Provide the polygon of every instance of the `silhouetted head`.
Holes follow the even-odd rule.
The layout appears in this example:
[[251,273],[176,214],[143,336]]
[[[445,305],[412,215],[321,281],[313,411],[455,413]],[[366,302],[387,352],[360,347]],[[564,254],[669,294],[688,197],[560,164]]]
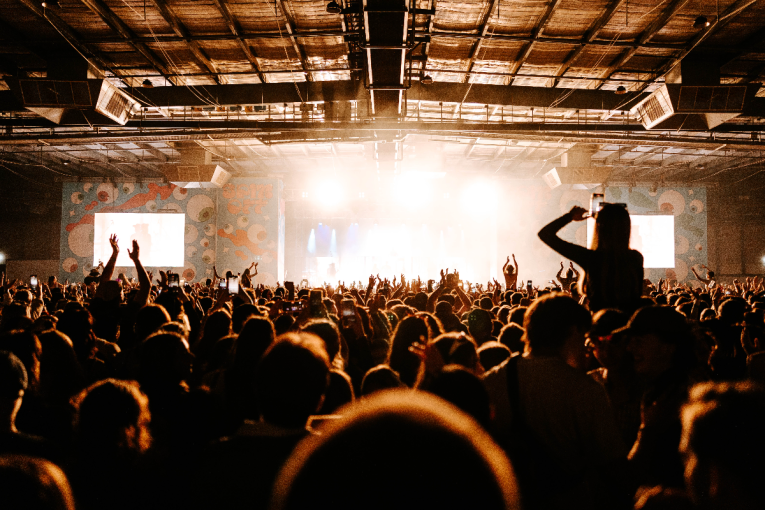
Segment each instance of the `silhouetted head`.
[[[369,509],[478,508],[486,510],[519,508],[519,497],[511,465],[501,450],[474,420],[454,406],[436,397],[423,393],[394,390],[378,394],[344,410],[342,419],[333,420],[321,429],[321,435],[308,438],[298,445],[277,479],[272,508],[278,510],[313,508],[331,508],[338,510],[358,508],[360,502]],[[337,488],[338,480],[342,481],[342,491]]]
[[624,251],[628,250],[631,231],[631,224],[628,210],[619,205],[605,203],[597,214],[593,235],[591,249],[596,250],[601,250]]
[[74,399],[73,403],[76,410],[75,422],[78,446],[82,455],[101,457],[111,461],[131,461],[148,450],[152,440],[149,428],[151,417],[148,400],[135,381],[125,381],[113,379],[106,379],[90,386]]
[[315,335],[308,333],[289,333],[279,337],[266,351],[256,369],[255,380],[256,396],[261,417],[267,422],[285,428],[301,428],[305,426],[309,416],[316,413],[320,407],[329,382],[330,363],[323,341]]

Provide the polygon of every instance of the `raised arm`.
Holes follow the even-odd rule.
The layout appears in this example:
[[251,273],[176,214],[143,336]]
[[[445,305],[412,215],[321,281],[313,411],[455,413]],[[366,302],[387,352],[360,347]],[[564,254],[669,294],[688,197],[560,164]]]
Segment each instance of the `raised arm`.
[[147,304],[151,289],[151,281],[147,273],[139,259],[139,246],[136,240],[132,240],[132,251],[128,249],[128,254],[135,266],[139,282],[139,290],[133,300],[143,306]]
[[564,269],[564,265],[562,261],[561,263],[560,269],[558,272],[556,276],[556,278],[559,282],[563,283],[561,279],[562,273]]
[[701,282],[707,285],[710,283],[710,279],[706,279],[701,277],[693,266],[690,267],[690,268],[696,279]]
[[563,256],[575,262],[586,269],[590,258],[590,254],[587,248],[568,242],[558,237],[557,232],[573,221],[581,221],[585,219],[586,210],[575,205],[570,212],[553,221],[541,229],[538,234],[539,238],[552,249]]
[[574,278],[578,280],[580,275],[580,274],[576,269],[573,264],[573,262],[570,262],[570,268],[573,272],[574,274]]
[[109,239],[110,244],[112,248],[112,254],[109,259],[106,265],[100,278],[100,283],[104,283],[110,281],[113,275],[116,264],[117,257],[119,252],[118,241],[116,234],[112,234]]

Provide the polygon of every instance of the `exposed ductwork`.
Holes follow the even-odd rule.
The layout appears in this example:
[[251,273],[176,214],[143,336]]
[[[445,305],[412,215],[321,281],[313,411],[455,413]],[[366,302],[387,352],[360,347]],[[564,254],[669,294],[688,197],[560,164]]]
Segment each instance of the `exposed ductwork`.
[[99,79],[81,80],[19,79],[6,78],[5,80],[18,102],[25,108],[38,114],[56,124],[61,124],[67,112],[78,110],[92,110],[124,126],[133,113],[140,108],[140,103],[121,89],[104,80]]
[[371,93],[372,115],[376,118],[396,118],[401,114],[404,85],[404,78],[407,48],[406,42],[409,14],[404,0],[364,0],[365,48],[367,52],[367,87]]
[[719,66],[709,63],[706,59],[702,61],[697,57],[685,59],[667,74],[665,83],[631,109],[631,114],[636,115],[646,129],[664,129],[710,130],[743,113],[746,100],[754,97],[760,85],[724,85],[720,83]]

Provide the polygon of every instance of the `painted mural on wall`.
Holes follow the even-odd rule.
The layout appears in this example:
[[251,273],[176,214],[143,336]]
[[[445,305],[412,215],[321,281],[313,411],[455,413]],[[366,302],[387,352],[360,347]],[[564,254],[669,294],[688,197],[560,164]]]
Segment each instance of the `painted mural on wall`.
[[278,246],[284,246],[283,238],[278,227],[283,220],[283,209],[280,205],[281,197],[281,182],[276,180],[254,179],[233,179],[219,191],[217,236],[218,242],[218,270],[230,270],[235,273],[241,272],[253,262],[258,262],[259,273],[255,282],[270,285],[276,284],[278,274],[283,274],[283,268],[279,264],[279,258],[283,256],[283,249],[279,251]]
[[[96,213],[153,213],[172,212],[185,214],[184,250],[184,266],[171,268],[181,273],[183,278],[190,282],[199,282],[213,276],[213,265],[222,275],[227,270],[238,273],[255,261],[259,262],[258,282],[276,281],[279,237],[279,181],[271,179],[249,179],[244,183],[230,184],[222,189],[181,188],[172,184],[148,183],[65,183],[63,187],[63,200],[61,242],[61,263],[59,276],[60,280],[81,281],[93,268],[94,225]],[[116,269],[130,276],[135,276],[133,266]],[[129,248],[128,240],[120,240],[121,251]]]
[[643,187],[636,188],[608,187],[605,194],[607,201],[627,203],[631,214],[674,214],[675,236],[675,269],[647,269],[647,277],[654,281],[663,278],[683,282],[695,279],[689,268],[694,265],[707,263],[707,234],[706,187],[684,188],[658,188],[655,192]]

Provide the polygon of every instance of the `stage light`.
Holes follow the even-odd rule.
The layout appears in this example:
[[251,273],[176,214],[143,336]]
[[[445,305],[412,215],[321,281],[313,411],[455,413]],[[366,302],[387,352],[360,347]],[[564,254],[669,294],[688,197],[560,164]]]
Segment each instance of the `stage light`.
[[60,0],[46,0],[41,3],[42,8],[59,8],[61,7],[59,1]]
[[400,202],[409,209],[416,209],[421,207],[430,202],[432,195],[432,186],[426,177],[422,173],[412,172],[407,172],[394,177],[392,192],[396,200]]
[[497,201],[497,196],[495,187],[489,181],[478,181],[465,189],[462,195],[462,207],[468,212],[477,215],[490,214],[496,209]]
[[326,207],[330,207],[337,206],[339,201],[343,198],[343,191],[340,185],[333,181],[328,181],[320,184],[317,188],[315,195],[316,200]]
[[615,91],[616,96],[617,95],[623,95],[627,94],[627,90],[624,86],[620,85],[620,87],[619,85]]
[[706,17],[702,15],[703,16],[698,16],[695,20],[692,26],[696,29],[706,28],[710,26],[711,23],[710,23]]
[[332,0],[327,4],[326,8],[326,12],[328,13],[335,14],[339,14],[343,11],[341,7],[336,1]]
[[316,249],[316,243],[315,230],[311,229],[309,236],[307,248],[308,253],[312,253],[311,254],[315,253]]
[[765,256],[763,256],[762,259],[763,265],[765,265]]
[[433,82],[433,80],[431,76],[429,75],[424,75],[420,80],[421,84],[426,85],[431,85]]
[[153,88],[154,86],[151,80],[147,79],[145,79],[144,81],[143,79],[142,86],[144,88]]
[[0,264],[4,264],[5,262],[5,254],[0,252]]

